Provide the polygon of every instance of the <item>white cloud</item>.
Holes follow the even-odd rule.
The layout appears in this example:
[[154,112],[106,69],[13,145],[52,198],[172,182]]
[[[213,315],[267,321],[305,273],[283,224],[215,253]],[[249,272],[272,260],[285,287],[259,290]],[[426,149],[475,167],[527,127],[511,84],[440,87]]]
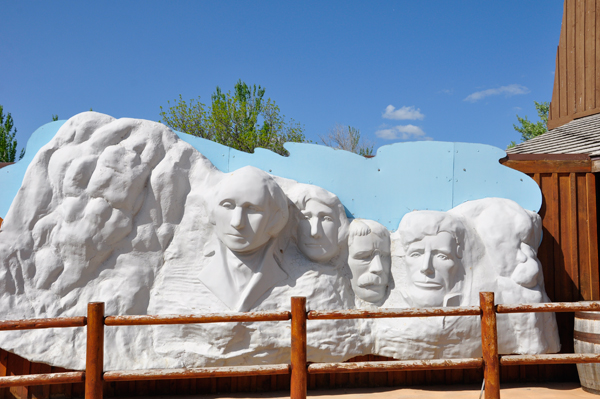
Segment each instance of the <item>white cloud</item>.
[[507,97],[515,95],[529,94],[530,90],[526,87],[521,85],[515,84],[510,85],[504,86],[498,88],[485,90],[472,93],[464,99],[464,101],[475,102],[489,96],[498,95],[504,94]]
[[401,125],[390,127],[384,125],[382,128],[376,131],[375,134],[377,137],[388,140],[434,140],[431,138],[426,136],[425,132],[419,127],[411,124],[406,125]]
[[425,115],[420,112],[420,109],[417,109],[413,106],[404,106],[396,110],[393,105],[388,105],[382,115],[382,117],[386,119],[401,120],[422,120]]

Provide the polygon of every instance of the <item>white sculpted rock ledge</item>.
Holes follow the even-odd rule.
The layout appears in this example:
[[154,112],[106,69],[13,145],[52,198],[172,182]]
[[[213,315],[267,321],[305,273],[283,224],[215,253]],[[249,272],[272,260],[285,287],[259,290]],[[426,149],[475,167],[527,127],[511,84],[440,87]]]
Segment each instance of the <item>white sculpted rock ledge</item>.
[[[0,318],[17,319],[85,315],[88,301],[105,301],[107,315],[164,314],[289,309],[291,296],[306,296],[309,309],[387,308],[477,305],[479,291],[495,291],[499,303],[549,302],[544,289],[542,270],[536,255],[541,236],[541,218],[510,200],[493,198],[467,202],[449,211],[415,211],[404,216],[397,231],[391,233],[379,223],[365,219],[349,219],[338,197],[322,188],[271,175],[249,165],[228,174],[217,170],[204,156],[160,123],[131,119],[118,119],[89,111],[71,118],[35,156],[0,230]],[[277,363],[289,362],[290,322],[267,322],[106,328],[105,370]],[[481,344],[478,317],[312,321],[308,323],[308,361],[339,361],[369,353],[405,359],[481,356]],[[85,363],[85,336],[83,328],[0,333],[0,346],[33,361],[82,370]],[[553,313],[499,316],[500,353],[546,353],[559,351],[557,328]]]

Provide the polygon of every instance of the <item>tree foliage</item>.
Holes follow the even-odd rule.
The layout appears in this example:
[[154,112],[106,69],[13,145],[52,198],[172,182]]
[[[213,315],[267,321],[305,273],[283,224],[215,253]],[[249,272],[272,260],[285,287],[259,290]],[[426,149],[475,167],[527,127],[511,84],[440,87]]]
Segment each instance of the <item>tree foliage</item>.
[[306,142],[302,126],[292,120],[286,122],[278,106],[270,98],[264,99],[265,89],[260,86],[249,86],[240,80],[236,84],[233,92],[224,93],[218,86],[211,97],[211,105],[207,108],[199,99],[186,102],[181,95],[165,110],[161,107],[161,122],[175,130],[214,141],[245,152],[253,152],[256,147],[265,148],[282,155],[288,155],[283,146],[284,142]]
[[[15,162],[17,146],[17,141],[15,137],[17,131],[14,127],[13,119],[10,113],[4,116],[2,104],[0,106],[0,162]],[[19,158],[20,160],[25,155],[25,149],[22,149]]]
[[[512,124],[515,130],[521,133],[521,142],[523,142],[540,135],[544,133],[548,130],[547,127],[550,103],[546,102],[539,103],[535,100],[534,103],[540,120],[534,123],[528,120],[526,115],[523,119],[517,115],[517,118],[520,125]],[[513,147],[517,144],[513,141],[509,146],[509,148]]]
[[363,140],[361,142],[361,137],[359,129],[353,127],[336,124],[336,126],[331,129],[326,136],[319,136],[323,144],[327,146],[352,152],[364,156],[368,156],[373,155],[373,144]]

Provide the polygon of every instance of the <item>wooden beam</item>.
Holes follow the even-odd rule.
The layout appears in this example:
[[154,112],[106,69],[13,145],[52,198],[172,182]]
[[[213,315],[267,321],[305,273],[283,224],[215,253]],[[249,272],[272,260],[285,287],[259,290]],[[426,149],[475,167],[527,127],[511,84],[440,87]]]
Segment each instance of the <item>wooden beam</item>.
[[208,378],[244,376],[250,375],[254,376],[261,375],[289,375],[290,371],[290,365],[286,364],[278,364],[274,365],[265,365],[222,367],[190,368],[135,370],[111,371],[104,372],[104,380],[108,382],[129,381],[163,380],[168,379],[185,379]]
[[475,368],[480,368],[484,365],[482,358],[467,358],[465,359],[442,359],[420,360],[388,361],[372,362],[374,361],[360,362],[328,363],[316,363],[308,366],[308,373],[313,374],[338,373],[375,372],[401,371],[408,370],[462,369]]
[[291,368],[290,399],[306,399],[307,395],[307,326],[306,297],[291,297],[291,313],[292,317],[291,324]]
[[588,173],[592,171],[592,160],[528,160],[518,161],[509,159],[501,162],[503,165],[522,172],[531,174],[536,173]]
[[485,395],[485,399],[500,399],[500,367],[498,353],[498,345],[497,330],[496,315],[493,292],[480,292],[480,306],[482,311],[481,320],[481,327],[482,347],[484,366],[484,373]]
[[103,370],[104,348],[104,302],[88,303],[87,330],[86,369],[85,374],[85,399],[103,399]]

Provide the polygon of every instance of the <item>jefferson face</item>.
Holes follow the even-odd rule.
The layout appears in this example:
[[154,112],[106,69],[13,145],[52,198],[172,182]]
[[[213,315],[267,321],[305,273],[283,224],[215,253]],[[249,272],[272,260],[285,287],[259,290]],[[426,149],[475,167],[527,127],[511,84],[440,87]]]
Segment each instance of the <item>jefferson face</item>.
[[447,232],[441,232],[435,235],[430,235],[409,244],[406,251],[405,260],[407,269],[408,287],[409,294],[415,306],[420,307],[434,307],[443,306],[445,295],[450,293],[456,282],[455,276],[459,261],[456,251],[457,243],[453,235]]
[[229,176],[221,185],[216,205],[213,210],[212,218],[214,222],[217,236],[231,251],[244,253],[251,252],[261,247],[268,242],[271,237],[268,233],[269,218],[268,211],[272,201],[268,191],[264,185],[259,182],[248,181],[248,177],[241,173]]
[[316,200],[310,200],[305,204],[305,209],[301,211],[301,218],[298,225],[298,245],[301,252],[311,260],[315,262],[323,263],[327,262],[339,253],[338,230],[340,226],[339,216],[335,210],[324,204]]
[[388,283],[391,263],[390,252],[390,239],[382,238],[373,233],[371,233],[363,236],[356,235],[352,237],[349,247],[349,253],[348,264],[352,272],[352,278],[351,283],[354,293],[360,298],[368,302],[375,303],[379,301],[385,296]]

